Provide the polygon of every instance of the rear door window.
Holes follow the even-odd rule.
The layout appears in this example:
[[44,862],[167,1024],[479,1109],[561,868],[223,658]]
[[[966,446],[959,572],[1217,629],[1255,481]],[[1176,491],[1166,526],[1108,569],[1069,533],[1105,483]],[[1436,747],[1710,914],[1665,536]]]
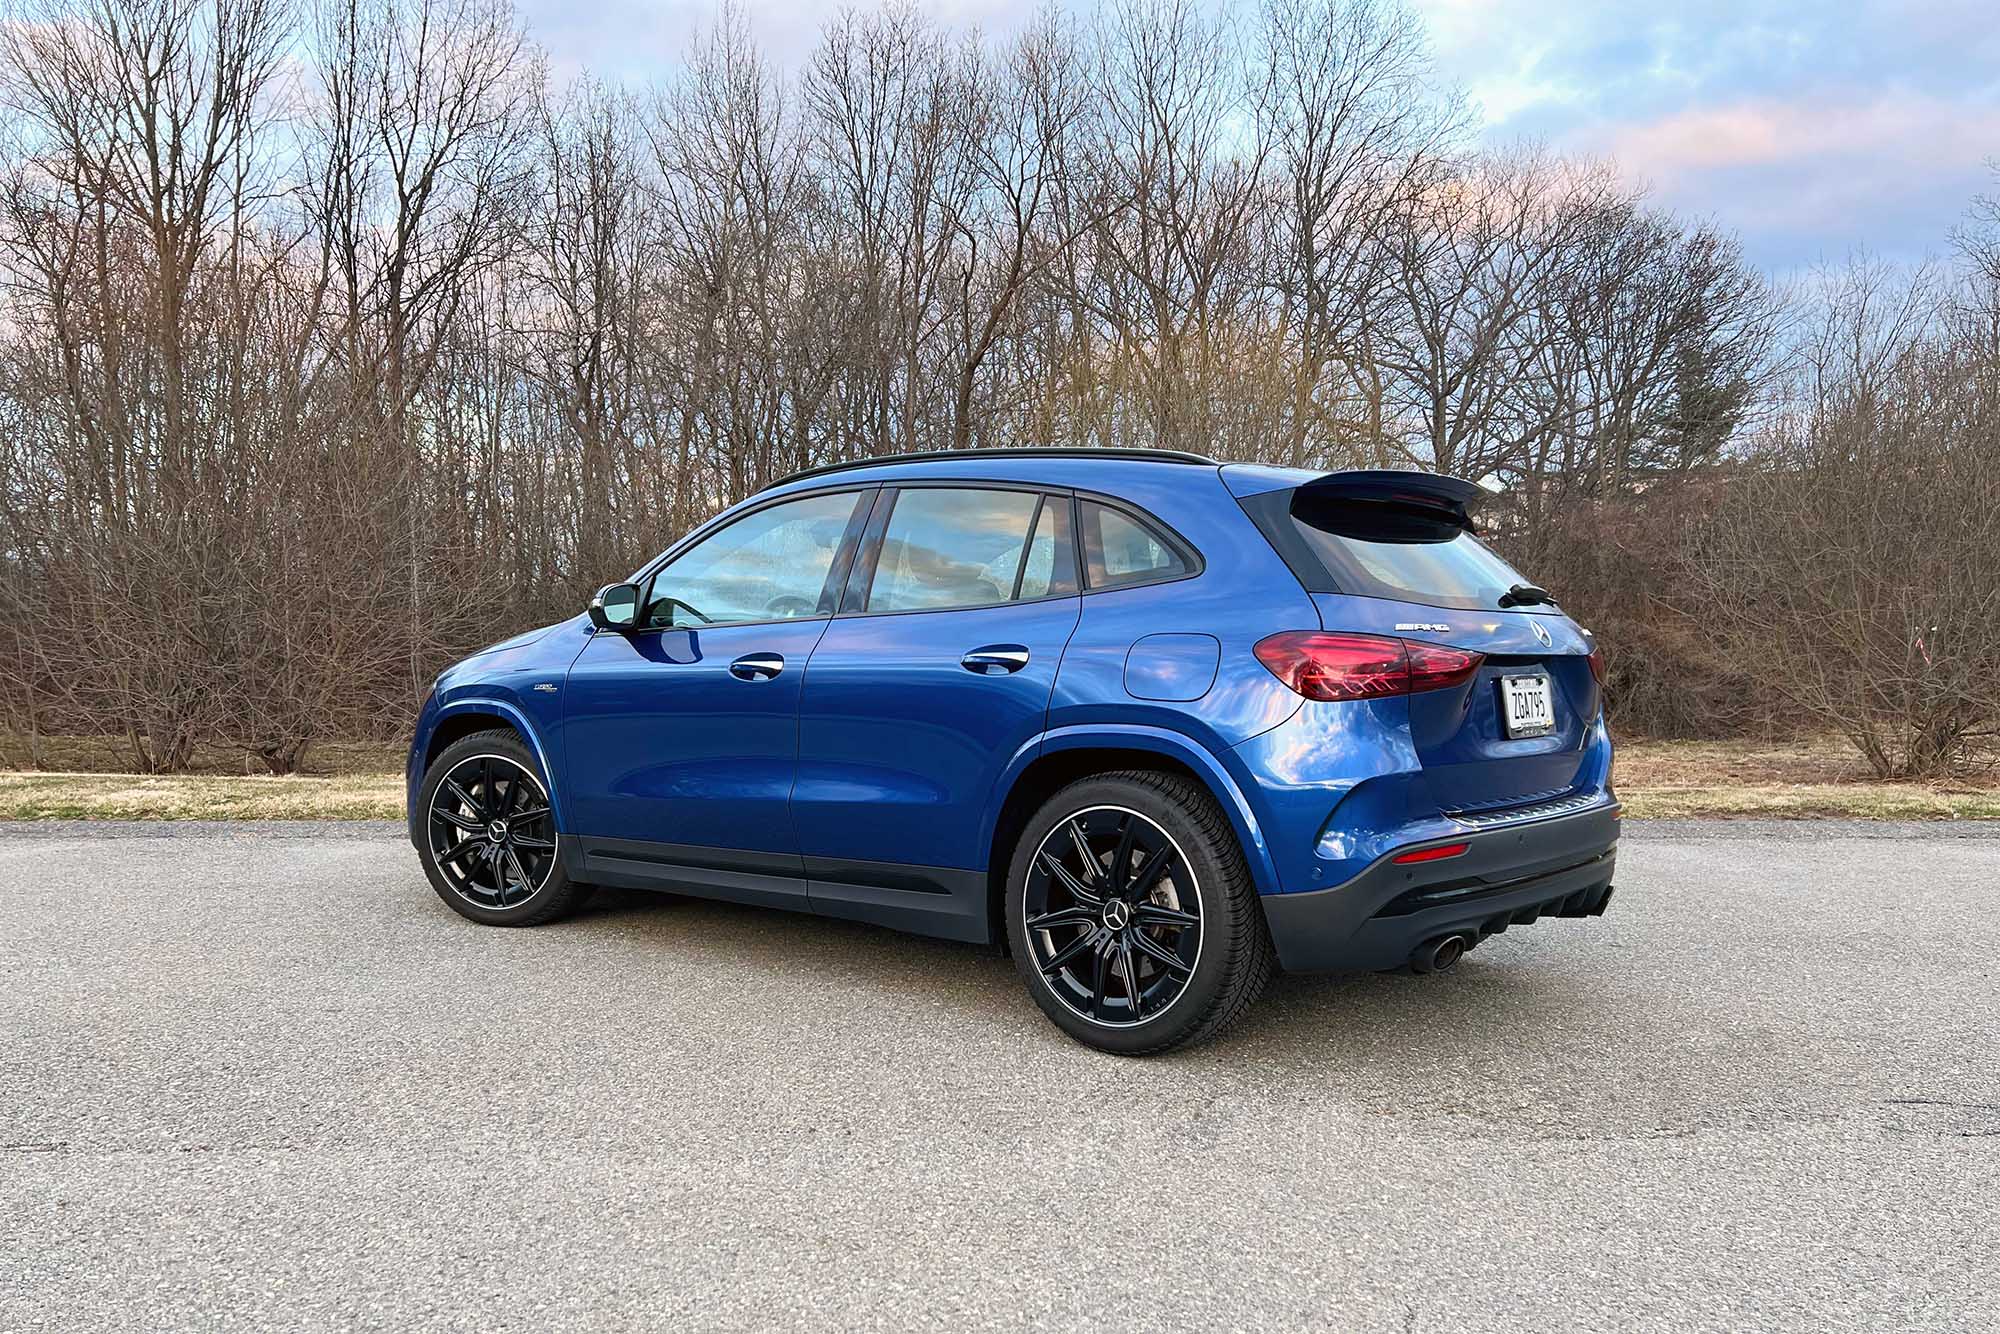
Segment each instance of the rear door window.
[[995,605],[1023,597],[1044,596],[1054,579],[1053,538],[1045,539],[1037,524],[1042,498],[1037,492],[980,488],[921,487],[899,490],[884,530],[865,604],[866,612],[937,610]]
[[1074,548],[1071,535],[1070,504],[1066,496],[1045,495],[1043,499],[1023,565],[1018,598],[1024,600],[1076,593]]

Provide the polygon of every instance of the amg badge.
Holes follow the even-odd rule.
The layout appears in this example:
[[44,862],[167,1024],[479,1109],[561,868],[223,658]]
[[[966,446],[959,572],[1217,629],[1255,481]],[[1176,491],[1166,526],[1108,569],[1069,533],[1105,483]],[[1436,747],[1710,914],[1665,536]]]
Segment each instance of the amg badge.
[[1439,623],[1406,622],[1395,624],[1394,629],[1399,632],[1416,631],[1441,632],[1448,632],[1452,628],[1447,624]]

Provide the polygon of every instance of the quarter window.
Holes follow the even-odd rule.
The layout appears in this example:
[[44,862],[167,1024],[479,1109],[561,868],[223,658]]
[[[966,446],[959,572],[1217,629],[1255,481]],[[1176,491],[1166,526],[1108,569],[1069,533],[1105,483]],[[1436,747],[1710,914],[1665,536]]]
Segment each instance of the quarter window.
[[1190,572],[1189,564],[1166,538],[1133,517],[1096,502],[1082,501],[1079,507],[1086,574],[1089,586],[1098,589],[1180,577]]
[[990,605],[1011,601],[1022,582],[1024,555],[1032,557],[1030,535],[1041,499],[1035,492],[964,488],[924,488],[900,490],[886,525],[864,608],[869,612],[929,610]]
[[736,521],[671,560],[655,574],[642,624],[648,627],[684,627],[791,619],[828,614],[831,608],[821,603],[828,575],[861,493],[844,492],[809,496],[760,509]]

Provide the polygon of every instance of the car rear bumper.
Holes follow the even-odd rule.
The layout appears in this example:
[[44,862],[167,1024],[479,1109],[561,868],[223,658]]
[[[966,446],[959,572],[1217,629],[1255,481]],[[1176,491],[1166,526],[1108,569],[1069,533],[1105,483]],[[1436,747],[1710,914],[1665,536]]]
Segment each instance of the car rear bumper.
[[[1463,934],[1472,942],[1544,915],[1587,916],[1600,914],[1608,902],[1615,865],[1620,806],[1608,798],[1603,805],[1565,816],[1477,830],[1399,848],[1340,886],[1318,891],[1263,895],[1261,900],[1282,967],[1296,972],[1353,972],[1396,968],[1406,963],[1418,945],[1448,934]],[[1437,861],[1398,865],[1393,857],[1414,849],[1458,842],[1469,844],[1465,854]]]

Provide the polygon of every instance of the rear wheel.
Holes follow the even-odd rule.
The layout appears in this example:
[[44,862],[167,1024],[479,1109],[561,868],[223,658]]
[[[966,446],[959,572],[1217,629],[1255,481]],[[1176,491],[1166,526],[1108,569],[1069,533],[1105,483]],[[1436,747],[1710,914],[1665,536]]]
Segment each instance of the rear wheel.
[[420,857],[433,888],[450,907],[472,920],[491,925],[525,926],[542,924],[577,908],[587,896],[589,887],[570,881],[563,868],[550,800],[534,756],[514,731],[498,729],[470,735],[452,744],[432,762],[421,788]]
[[1031,994],[1052,1021],[1082,1043],[1121,1055],[1150,1054],[1211,1036],[1230,1024],[1260,993],[1272,969],[1272,947],[1239,846],[1224,815],[1206,790],[1179,776],[1134,770],[1081,780],[1061,790],[1030,821],[1017,845],[1009,876],[1006,915],[1012,952]]

